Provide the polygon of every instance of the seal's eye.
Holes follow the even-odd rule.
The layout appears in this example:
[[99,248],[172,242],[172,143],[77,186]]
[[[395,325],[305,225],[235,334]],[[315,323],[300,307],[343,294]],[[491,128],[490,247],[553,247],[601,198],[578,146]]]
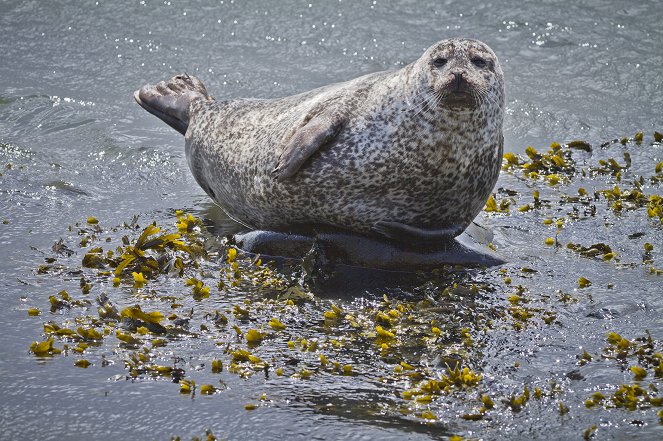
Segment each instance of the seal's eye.
[[483,68],[487,66],[488,65],[488,61],[482,58],[478,57],[475,57],[471,59],[471,61],[476,67]]
[[447,60],[446,58],[438,57],[433,60],[433,65],[436,67],[442,67],[447,64]]

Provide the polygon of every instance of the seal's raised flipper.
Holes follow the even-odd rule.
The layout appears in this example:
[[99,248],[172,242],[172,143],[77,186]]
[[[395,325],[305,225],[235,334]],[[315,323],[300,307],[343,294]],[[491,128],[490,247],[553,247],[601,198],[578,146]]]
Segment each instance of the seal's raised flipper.
[[327,115],[323,113],[312,118],[304,125],[295,131],[289,142],[283,149],[278,159],[277,165],[272,172],[275,176],[277,180],[281,181],[294,176],[304,163],[310,157],[320,148],[334,139],[345,123],[344,118],[336,116]]
[[423,229],[396,222],[380,221],[373,225],[372,230],[380,235],[402,243],[414,243],[446,242],[452,240],[463,232],[463,228],[458,226],[454,227],[435,229]]
[[189,124],[189,109],[191,102],[197,99],[211,99],[202,82],[197,78],[186,74],[173,76],[170,80],[161,82],[156,85],[146,85],[134,93],[134,97],[139,105],[162,120],[182,134],[185,134]]

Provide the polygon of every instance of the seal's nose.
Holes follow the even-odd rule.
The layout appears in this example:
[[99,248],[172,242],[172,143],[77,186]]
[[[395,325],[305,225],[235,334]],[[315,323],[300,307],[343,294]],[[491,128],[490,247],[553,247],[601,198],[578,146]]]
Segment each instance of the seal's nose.
[[466,89],[466,82],[464,78],[463,77],[463,72],[461,71],[455,71],[451,73],[454,76],[453,89],[454,92],[464,92]]

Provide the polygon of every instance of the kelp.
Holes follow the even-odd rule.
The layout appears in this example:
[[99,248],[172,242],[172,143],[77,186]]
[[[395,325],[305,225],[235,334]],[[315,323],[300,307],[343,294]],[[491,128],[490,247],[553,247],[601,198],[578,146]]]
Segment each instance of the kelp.
[[[416,286],[406,293],[330,299],[317,294],[299,267],[283,268],[258,256],[246,256],[227,241],[211,237],[201,219],[178,210],[168,223],[152,222],[139,228],[136,221],[110,228],[101,219],[94,223],[84,220],[72,230],[76,237],[56,242],[41,278],[60,278],[66,268],[76,273],[75,288],[56,291],[31,311],[52,310],[33,318],[43,326],[43,337],[29,345],[29,351],[38,358],[69,357],[79,368],[96,369],[110,361],[122,364],[132,382],[160,381],[174,393],[207,400],[224,399],[224,382],[231,378],[248,382],[269,380],[267,388],[293,383],[315,389],[335,382],[345,388],[379,385],[380,412],[420,424],[444,425],[454,418],[478,425],[537,406],[562,418],[574,418],[578,412],[594,412],[598,409],[651,412],[662,400],[654,389],[663,377],[660,340],[609,333],[604,348],[598,352],[583,348],[577,356],[578,375],[587,375],[593,364],[603,363],[629,376],[626,384],[604,385],[581,397],[580,405],[552,378],[505,383],[484,368],[489,346],[496,335],[510,342],[563,328],[564,318],[606,284],[595,273],[573,274],[567,285],[541,292],[540,286],[556,284],[545,264],[559,258],[588,262],[619,272],[620,264],[638,268],[648,277],[656,277],[658,245],[641,238],[661,226],[662,202],[656,192],[663,165],[654,163],[645,176],[632,176],[630,157],[596,158],[604,149],[577,141],[541,149],[528,148],[523,156],[505,152],[503,166],[508,177],[524,181],[525,191],[500,187],[487,201],[485,217],[529,220],[544,231],[530,244],[537,259],[494,269],[471,271],[447,267],[419,275]],[[629,262],[629,252],[612,237],[593,239],[573,236],[575,222],[601,216],[607,224],[630,214],[643,221],[643,234],[634,238],[640,262]],[[243,398],[247,411],[271,404],[256,395]],[[522,359],[515,358],[507,367],[517,373]],[[111,243],[103,242],[102,236],[111,236]],[[626,148],[638,142],[629,138]],[[492,247],[505,246],[498,239]],[[198,357],[197,363],[182,360]]]

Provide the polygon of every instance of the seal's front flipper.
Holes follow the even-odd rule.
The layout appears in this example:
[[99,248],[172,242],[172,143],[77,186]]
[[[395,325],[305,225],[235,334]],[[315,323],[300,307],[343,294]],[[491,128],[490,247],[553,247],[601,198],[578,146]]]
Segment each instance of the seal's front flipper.
[[341,130],[345,122],[344,118],[326,115],[323,113],[312,118],[304,125],[295,131],[289,142],[284,148],[278,159],[277,165],[272,172],[275,176],[277,180],[282,181],[295,175],[305,162],[309,158],[324,145],[333,140]]
[[463,232],[464,228],[458,226],[438,229],[423,229],[396,222],[380,221],[373,225],[372,230],[383,236],[398,242],[406,243],[412,243],[433,245],[437,242],[448,242],[452,240],[457,236]]
[[197,78],[186,74],[175,76],[167,81],[163,81],[155,85],[146,85],[134,93],[134,97],[139,105],[162,120],[182,134],[185,134],[189,124],[189,109],[191,102],[197,99],[211,99],[202,82]]

